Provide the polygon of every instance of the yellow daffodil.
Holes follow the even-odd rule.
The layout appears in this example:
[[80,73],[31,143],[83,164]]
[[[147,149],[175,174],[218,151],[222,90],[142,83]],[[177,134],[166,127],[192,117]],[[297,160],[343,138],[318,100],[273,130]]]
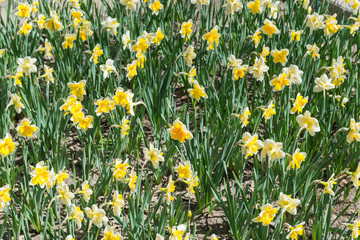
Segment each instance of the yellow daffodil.
[[182,143],[186,141],[184,140],[191,140],[193,137],[192,133],[189,131],[187,129],[186,125],[185,125],[178,119],[176,119],[171,127],[172,128],[167,129],[167,130],[170,134],[172,139],[180,141]]
[[301,149],[297,148],[294,154],[290,157],[290,161],[288,166],[287,169],[288,170],[297,168],[298,169],[300,168],[301,162],[305,161],[306,155],[306,153],[304,152],[300,152],[300,150]]
[[38,127],[34,126],[36,125],[31,125],[31,120],[24,118],[20,123],[17,128],[17,131],[21,136],[29,138],[33,136],[38,130]]
[[305,128],[309,133],[312,136],[314,136],[316,132],[318,132],[321,130],[317,119],[312,117],[311,118],[311,113],[308,111],[307,111],[302,115],[298,115],[296,118],[296,120],[299,124],[301,128]]
[[278,212],[278,209],[273,207],[271,204],[265,204],[264,206],[260,207],[261,212],[260,212],[259,216],[253,219],[252,221],[254,222],[258,222],[262,223],[263,226],[268,226],[273,220]]
[[108,219],[104,210],[100,208],[99,208],[94,204],[93,203],[92,208],[86,207],[85,210],[86,213],[91,222],[99,228],[103,228],[101,227],[105,224],[106,225],[108,221]]

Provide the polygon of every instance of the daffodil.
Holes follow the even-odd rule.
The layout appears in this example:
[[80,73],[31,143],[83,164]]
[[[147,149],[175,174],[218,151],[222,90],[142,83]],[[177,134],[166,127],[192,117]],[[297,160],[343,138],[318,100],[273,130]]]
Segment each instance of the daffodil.
[[126,162],[128,161],[122,162],[122,160],[120,159],[116,159],[113,168],[110,169],[113,171],[113,176],[118,180],[125,178],[127,169],[131,166]]
[[163,6],[159,0],[155,0],[152,4],[149,5],[151,6],[149,6],[152,11],[153,16],[154,15],[158,15],[160,10],[163,9]]
[[126,75],[129,80],[130,80],[135,76],[137,75],[137,63],[134,59],[134,61],[126,66],[127,73]]
[[31,9],[29,5],[27,4],[22,3],[20,4],[19,4],[17,8],[18,10],[16,14],[17,14],[17,16],[21,17],[28,18],[30,17]]
[[115,216],[120,217],[121,212],[123,207],[124,207],[125,203],[124,198],[123,200],[123,195],[118,193],[116,190],[113,196],[113,200],[107,204],[112,206],[113,212]]
[[327,193],[332,196],[336,195],[335,194],[335,192],[333,190],[334,185],[337,184],[336,179],[334,177],[335,174],[332,174],[328,181],[324,182],[325,181],[317,181],[324,186],[324,188],[323,193]]
[[76,41],[77,36],[74,34],[66,34],[65,36],[65,40],[62,44],[62,47],[65,49],[70,48],[72,49],[73,47],[73,43],[75,39]]
[[320,58],[319,49],[316,44],[312,45],[308,44],[307,46],[306,44],[307,51],[305,55],[311,55],[311,56],[313,59]]
[[130,187],[131,192],[134,192],[136,190],[136,186],[138,175],[137,177],[136,172],[132,171],[131,172],[129,178],[128,178],[124,180],[128,182],[129,189]]
[[82,100],[84,95],[86,94],[85,88],[86,84],[86,80],[82,80],[78,82],[71,82],[67,84],[71,91],[71,93],[70,94],[77,97],[78,99]]
[[4,158],[9,155],[13,153],[18,145],[18,143],[13,141],[12,137],[11,137],[10,133],[7,133],[4,139],[0,139],[0,156]]
[[197,81],[195,80],[193,83],[193,87],[194,88],[186,90],[189,92],[191,98],[193,98],[198,101],[202,98],[207,99],[208,97],[203,86],[199,85]]
[[248,107],[247,107],[243,109],[240,114],[232,114],[235,116],[239,118],[242,124],[242,128],[248,125],[249,121],[249,117],[251,114],[251,113]]
[[298,85],[302,83],[302,79],[303,71],[300,70],[297,65],[291,65],[288,67],[284,67],[282,71],[287,74],[287,79],[289,79],[289,85],[293,85],[294,84]]
[[335,15],[327,17],[327,21],[326,19],[325,24],[324,32],[326,35],[331,36],[336,33],[341,29],[341,26],[336,23],[338,23],[336,19],[336,13]]
[[296,215],[297,213],[297,207],[301,202],[299,199],[293,198],[292,199],[290,195],[283,194],[281,191],[279,200],[275,203],[276,206],[281,208],[281,218],[285,212],[287,212],[293,215]]
[[318,132],[321,130],[317,119],[312,117],[311,118],[311,113],[308,111],[307,111],[302,115],[298,115],[296,118],[296,120],[299,124],[301,128],[305,128],[309,133],[312,136],[314,136],[316,132]]
[[108,113],[113,110],[115,109],[115,102],[108,97],[103,100],[99,99],[100,100],[97,100],[95,104],[98,106],[96,110],[96,115],[98,116],[104,113]]
[[274,109],[275,105],[272,102],[272,100],[268,105],[268,106],[261,108],[259,108],[263,111],[263,115],[261,115],[265,118],[265,122],[271,118],[271,117],[273,117],[271,116],[276,114],[275,107]]
[[116,69],[114,65],[113,66],[114,60],[108,59],[104,65],[100,65],[100,69],[103,71],[103,75],[104,79],[108,78],[109,77],[110,73],[115,72],[116,74]]
[[173,179],[172,181],[172,176],[170,175],[169,181],[166,188],[161,188],[158,190],[165,192],[165,196],[167,204],[169,205],[174,199],[174,196],[173,198],[172,194],[175,190],[175,187]]
[[179,175],[179,179],[181,180],[190,179],[192,175],[192,173],[191,166],[189,161],[187,161],[183,164],[181,164],[175,168],[175,169]]
[[68,174],[65,170],[61,170],[63,171],[58,172],[55,176],[56,181],[58,185],[61,185],[64,180],[67,179],[68,179]]
[[256,133],[253,135],[252,136],[249,132],[245,132],[242,136],[242,138],[240,142],[240,145],[242,149],[242,153],[245,154],[245,159],[246,159],[250,156],[252,156],[258,152],[263,146],[263,145],[262,141],[258,139],[258,135]]
[[262,38],[260,29],[256,30],[254,34],[251,36],[253,41],[255,45],[255,48],[257,48],[260,42],[261,38]]
[[348,132],[346,139],[347,137],[347,142],[350,143],[354,141],[355,140],[359,142],[360,140],[360,122],[356,122],[354,118],[351,118],[350,121],[350,129],[349,134]]
[[21,101],[21,97],[17,94],[11,94],[10,96],[10,100],[6,109],[10,106],[14,105],[15,111],[19,114],[21,113],[22,109],[25,109],[25,107],[23,103]]
[[42,161],[37,163],[30,173],[31,178],[30,185],[34,185],[32,186],[38,185],[42,188],[47,187],[47,189],[51,188],[55,183],[56,179],[56,177],[53,171],[54,170],[48,170],[48,166],[44,166],[44,162]]
[[42,51],[46,54],[44,54],[44,58],[48,60],[51,59],[52,55],[53,56],[51,52],[53,47],[52,45],[46,37],[44,46],[40,48],[40,51]]
[[298,169],[300,168],[301,162],[305,161],[306,155],[306,153],[304,152],[300,152],[300,150],[301,149],[297,148],[294,154],[290,157],[290,161],[288,166],[287,169],[288,170],[297,168]]
[[187,184],[187,188],[186,189],[189,195],[189,197],[194,197],[195,192],[194,187],[195,187],[199,185],[199,180],[197,176],[196,177],[196,173],[192,174],[190,178],[184,181]]
[[261,14],[263,10],[263,7],[260,0],[253,0],[255,1],[251,1],[247,3],[247,8],[249,8],[250,9],[252,14],[257,14],[257,13]]
[[266,139],[263,143],[263,145],[261,153],[261,158],[265,158],[268,157],[269,161],[272,161],[277,159],[281,159],[285,157],[285,153],[282,150],[282,146],[284,145],[280,142],[276,142],[271,139]]
[[326,74],[322,74],[320,78],[316,78],[315,80],[316,86],[315,84],[313,92],[324,92],[335,88],[335,85],[330,81],[332,80],[328,78]]
[[20,135],[24,137],[30,138],[31,137],[38,131],[38,127],[34,125],[31,125],[31,120],[25,118],[25,119],[22,120],[16,129],[19,134]]
[[180,141],[182,143],[186,141],[184,140],[191,140],[193,137],[192,133],[189,131],[187,129],[186,125],[185,125],[178,119],[176,119],[171,127],[172,128],[167,129],[168,133],[169,132],[172,139]]
[[280,32],[278,28],[276,27],[275,23],[267,19],[264,20],[264,25],[261,27],[261,31],[265,34],[269,36],[270,38],[275,34],[280,34]]
[[86,213],[91,222],[99,228],[100,228],[109,221],[108,220],[108,219],[104,210],[100,208],[99,208],[94,204],[93,203],[92,208],[86,207],[85,210]]
[[203,35],[202,39],[206,41],[208,46],[207,50],[213,50],[216,43],[216,46],[218,46],[220,37],[221,36],[219,32],[218,31],[218,26],[215,26],[211,31]]
[[306,26],[310,28],[310,29],[311,34],[314,30],[321,29],[325,28],[324,20],[324,16],[319,14],[315,12],[315,13],[312,14],[307,16]]
[[137,7],[137,5],[139,2],[139,0],[120,0],[120,4],[124,5],[126,7],[126,11],[127,10],[135,11]]
[[122,35],[121,39],[122,39],[123,49],[124,51],[127,47],[130,51],[132,48],[132,41],[130,37],[130,31],[128,30]]
[[0,188],[0,211],[1,213],[4,209],[6,205],[7,206],[8,204],[11,200],[10,194],[9,193],[11,189],[10,189],[9,185],[5,185]]
[[158,149],[154,147],[152,143],[150,143],[150,146],[148,150],[148,148],[144,148],[143,153],[144,151],[144,157],[145,161],[151,161],[152,164],[155,169],[156,169],[159,167],[159,163],[164,161],[163,153]]
[[297,240],[298,240],[299,236],[302,236],[304,233],[304,228],[303,223],[301,224],[299,224],[293,227],[291,226],[289,226],[289,233],[286,237],[286,239]]
[[291,43],[295,41],[295,39],[298,43],[300,41],[301,35],[303,32],[303,30],[297,30],[299,31],[291,30],[290,33],[290,39],[291,37],[290,41]]
[[84,200],[87,202],[89,201],[91,196],[93,192],[93,190],[91,189],[87,180],[86,180],[82,183],[81,187],[81,191],[80,189],[79,193],[82,194]]
[[91,55],[90,62],[94,62],[96,65],[98,62],[98,58],[103,55],[103,51],[100,47],[100,44],[97,44],[91,53]]
[[70,192],[69,189],[68,185],[66,185],[63,181],[62,184],[57,186],[56,189],[58,195],[56,197],[60,199],[62,203],[69,207],[70,207],[71,204],[71,200],[75,197],[74,193]]
[[289,50],[287,49],[278,50],[276,49],[271,51],[271,55],[272,55],[274,59],[274,63],[280,63],[284,66],[285,65],[287,61],[287,57],[289,53]]
[[107,19],[105,21],[101,22],[101,24],[106,30],[107,31],[111,34],[110,35],[114,36],[118,33],[117,29],[120,25],[115,18],[107,17]]
[[190,39],[190,37],[192,33],[193,29],[192,31],[193,23],[191,19],[186,22],[184,22],[182,23],[180,33],[182,38],[185,38],[186,40]]
[[308,97],[305,97],[305,98],[298,93],[293,107],[290,111],[291,114],[298,113],[302,113],[302,110],[304,107],[308,102]]
[[153,39],[152,38],[152,43],[157,44],[155,45],[160,45],[161,42],[164,38],[165,37],[161,29],[162,28],[158,28],[156,32],[153,34],[155,35]]
[[278,209],[273,207],[271,204],[265,204],[264,206],[260,207],[261,212],[260,212],[259,216],[253,219],[252,221],[254,222],[258,222],[262,223],[263,226],[268,226],[273,220],[278,212]]
[[35,64],[37,61],[37,59],[29,57],[24,57],[26,58],[18,58],[17,61],[18,66],[17,71],[29,76],[32,73],[37,71],[37,68]]
[[170,229],[171,234],[169,238],[169,240],[182,240],[183,238],[183,236],[186,230],[186,224],[180,224],[182,225],[175,226]]
[[108,225],[105,228],[104,233],[104,237],[100,240],[121,240],[125,239],[120,235],[122,234],[116,233],[115,232],[115,228],[113,225],[112,227]]
[[270,81],[270,85],[274,87],[273,91],[281,91],[284,87],[289,85],[289,81],[290,82],[286,73],[282,73],[277,77],[275,78]]
[[262,57],[257,58],[256,56],[255,60],[254,65],[250,66],[249,68],[249,72],[259,81],[263,81],[264,77],[264,73],[267,73],[269,69],[269,68],[265,63],[265,61],[263,57]]
[[63,30],[64,27],[62,23],[61,23],[57,14],[55,11],[51,11],[50,14],[51,18],[47,20],[46,21],[44,25],[46,29],[53,32],[55,31],[59,31]]
[[235,12],[239,12],[243,9],[243,5],[241,1],[239,0],[226,0],[226,4],[225,4],[222,6],[226,9],[228,14],[233,15],[234,15]]

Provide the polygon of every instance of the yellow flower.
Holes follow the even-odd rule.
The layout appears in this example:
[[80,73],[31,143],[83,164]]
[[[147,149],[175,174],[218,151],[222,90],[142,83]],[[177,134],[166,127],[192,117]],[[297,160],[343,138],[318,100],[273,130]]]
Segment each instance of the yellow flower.
[[62,44],[62,47],[65,49],[69,48],[73,48],[73,43],[75,39],[76,41],[76,37],[77,38],[75,34],[66,34],[65,36],[65,40]]
[[70,207],[70,217],[66,219],[69,220],[75,220],[76,224],[78,229],[81,229],[81,223],[84,217],[84,213],[83,212],[78,206],[72,205]]
[[336,86],[340,86],[346,77],[345,75],[347,71],[346,70],[344,67],[345,66],[344,62],[344,58],[341,56],[340,55],[337,59],[333,59],[332,62],[332,66],[329,68],[330,72],[330,78],[332,79],[332,83]]
[[70,108],[70,113],[73,114],[72,121],[77,120],[79,120],[83,115],[80,114],[80,116],[78,115],[74,117],[75,114],[82,111],[83,106],[81,102],[80,101],[76,101]]
[[192,89],[188,89],[187,91],[189,92],[191,98],[193,98],[197,100],[197,102],[201,98],[207,99],[208,97],[203,86],[200,86],[196,80],[192,83],[194,84]]
[[127,72],[127,74],[126,75],[129,80],[130,80],[135,76],[137,75],[137,61],[134,60],[134,61],[126,66]]
[[196,172],[195,174],[191,176],[189,180],[183,181],[189,186],[186,189],[190,197],[193,197],[195,193],[194,187],[199,185],[199,181],[197,175],[196,177]]
[[227,66],[230,70],[231,69],[239,68],[243,62],[241,59],[237,59],[234,55],[230,55],[227,60],[228,60]]
[[21,78],[24,76],[22,72],[18,71],[17,71],[15,75],[11,76],[11,78],[15,80],[14,84],[17,85],[22,86],[22,83],[20,79]]
[[84,130],[85,132],[88,128],[92,128],[93,127],[92,123],[93,121],[93,117],[94,116],[88,115],[82,118],[78,119],[78,123],[77,127]]
[[249,117],[251,114],[251,112],[250,112],[248,107],[247,107],[242,110],[241,114],[232,114],[235,116],[239,118],[240,118],[240,120],[242,124],[242,128],[248,125],[249,121],[248,122]]
[[188,76],[188,81],[190,84],[194,84],[195,79],[193,78],[197,76],[197,73],[195,67],[192,67],[189,72],[190,73],[186,73],[187,78]]
[[262,8],[260,0],[255,0],[251,2],[248,2],[247,6],[251,11],[252,15],[253,14],[261,13],[262,12]]
[[261,158],[265,158],[268,157],[270,161],[273,161],[277,159],[281,159],[285,157],[285,153],[281,150],[283,145],[281,142],[276,142],[271,139],[266,139],[263,143],[263,147],[261,153]]
[[267,47],[263,46],[263,49],[261,53],[259,54],[261,58],[262,57],[264,61],[265,63],[266,61],[266,57],[270,54],[269,47]]
[[308,45],[310,44],[306,45],[307,49],[307,51],[305,55],[311,55],[311,56],[313,59],[320,58],[319,49],[316,44],[312,45]]
[[44,52],[45,53],[44,58],[49,60],[50,58],[51,60],[51,56],[53,56],[51,52],[51,51],[53,47],[52,45],[46,37],[45,42],[45,46],[40,48],[40,50]]
[[252,40],[253,40],[255,44],[255,48],[257,48],[258,44],[259,44],[262,37],[261,35],[261,31],[259,30],[255,30],[257,31],[253,34],[255,35],[252,35]]
[[94,62],[96,65],[98,62],[98,58],[103,55],[103,52],[100,47],[100,44],[97,44],[93,50],[90,60],[90,62]]
[[121,211],[125,204],[122,194],[119,194],[118,191],[115,191],[113,198],[113,201],[109,202],[108,204],[112,206],[114,215],[118,217],[120,217]]
[[274,63],[280,63],[284,66],[285,65],[287,61],[287,57],[289,53],[289,50],[287,49],[283,49],[279,51],[279,50],[276,49],[271,51],[271,54],[274,58]]
[[31,32],[32,28],[32,24],[30,22],[28,25],[27,21],[25,21],[22,26],[21,25],[19,32],[18,30],[17,34],[20,35],[24,34],[25,36]]
[[21,113],[22,109],[25,109],[25,107],[23,103],[21,101],[21,97],[17,94],[11,94],[9,104],[8,104],[6,109],[10,106],[14,105],[15,111],[19,114]]
[[298,93],[295,101],[294,105],[290,111],[290,114],[298,113],[302,113],[302,110],[304,107],[308,102],[308,97],[304,97]]
[[135,52],[140,52],[145,53],[148,48],[149,48],[150,44],[148,41],[148,39],[142,36],[138,37],[136,42],[132,47],[132,51]]
[[123,117],[121,124],[122,125],[117,125],[117,128],[118,126],[121,130],[121,136],[122,138],[129,134],[128,130],[130,130],[130,126],[127,124],[131,122],[125,117]]
[[174,197],[170,194],[173,193],[175,191],[175,187],[174,182],[172,179],[172,177],[170,174],[169,181],[166,188],[161,188],[158,190],[165,192],[165,196],[167,204],[169,205],[174,199]]
[[189,21],[185,22],[182,23],[180,33],[182,38],[186,38],[186,41],[189,40],[193,30],[192,31],[193,23],[191,19]]
[[120,235],[121,234],[115,233],[115,229],[114,228],[116,227],[112,227],[108,225],[105,228],[104,233],[104,237],[100,240],[121,240],[125,239]]
[[290,226],[289,230],[290,230],[289,234],[286,237],[286,239],[289,239],[296,240],[300,237],[298,236],[302,236],[304,232],[304,229],[303,224],[299,224],[294,227]]
[[274,108],[275,106],[272,102],[272,100],[266,108],[261,108],[262,112],[263,110],[264,112],[262,116],[265,118],[265,122],[271,118],[271,116],[276,114],[276,112]]
[[275,23],[267,19],[265,19],[264,24],[261,28],[261,31],[265,34],[269,36],[270,38],[274,35],[272,34],[280,34],[280,32],[276,26]]
[[171,228],[170,227],[171,235],[169,239],[170,240],[182,240],[183,238],[183,234],[184,234],[186,230],[186,225],[184,224],[180,224],[182,225],[175,226]]
[[136,189],[137,176],[135,172],[133,171],[132,170],[128,179],[124,179],[128,182],[129,182],[129,185],[131,192],[134,192]]
[[8,132],[5,137],[5,138],[0,140],[0,153],[1,157],[5,158],[7,156],[13,153],[18,145],[18,143],[13,141],[11,136]]
[[328,193],[329,195],[334,196],[335,194],[332,188],[333,188],[335,184],[337,184],[336,180],[334,178],[335,173],[334,175],[333,173],[327,182],[319,181],[320,184],[324,185],[324,189],[323,191],[324,193]]
[[57,174],[55,176],[57,184],[59,185],[66,179],[68,179],[68,173],[67,175],[66,171],[62,170],[64,171],[61,171]]
[[70,97],[69,95],[65,101],[65,102],[60,108],[60,110],[67,112],[65,113],[66,115],[68,111],[69,113],[71,108],[71,107],[78,102],[77,99],[77,97],[73,95],[70,95]]
[[25,17],[26,18],[30,17],[31,10],[29,5],[27,4],[25,4],[21,3],[20,5],[19,3],[17,14],[17,16],[21,17]]
[[359,226],[360,228],[360,220],[358,219],[356,219],[353,224],[346,224],[347,227],[352,230],[352,240],[355,239],[357,239],[359,237],[360,233]]
[[56,189],[58,196],[57,194],[56,198],[60,198],[61,202],[67,206],[70,207],[71,203],[71,201],[75,196],[71,191],[70,193],[68,186],[63,182],[62,184],[57,186]]
[[264,80],[264,73],[267,73],[269,69],[269,67],[265,64],[265,60],[264,58],[260,56],[259,58],[256,57],[254,61],[254,65],[253,65],[249,67],[249,72],[258,80],[256,81],[260,81]]
[[295,40],[299,42],[300,41],[301,35],[303,32],[303,30],[297,30],[299,31],[291,30],[290,34],[291,38],[290,43],[291,41],[291,43],[295,41]]
[[132,41],[130,37],[130,31],[128,30],[122,35],[121,39],[122,39],[123,46],[123,50],[125,50],[127,47],[130,51],[132,47],[131,46]]
[[306,153],[304,152],[300,152],[300,150],[301,149],[297,148],[294,154],[290,159],[289,166],[288,164],[287,170],[294,169],[295,169],[295,166],[298,170],[300,168],[301,162],[305,161],[306,155]]
[[152,14],[158,15],[160,10],[164,7],[163,6],[160,2],[160,1],[157,0],[155,1],[149,6],[152,11],[153,11]]
[[50,82],[54,82],[54,78],[52,73],[54,72],[53,68],[48,67],[50,66],[44,65],[44,71],[45,71],[44,75],[43,75],[39,77],[43,77],[47,80],[46,81]]
[[265,204],[264,206],[260,207],[261,212],[260,212],[259,216],[253,219],[252,221],[255,222],[261,222],[263,226],[268,226],[273,220],[278,212],[278,209],[273,207],[271,204]]
[[297,206],[302,202],[298,199],[293,198],[292,199],[290,195],[283,194],[281,191],[280,195],[280,199],[274,204],[282,209],[281,213],[281,217],[282,217],[284,212],[287,212],[293,215],[296,215],[297,213]]
[[50,16],[51,14],[51,18],[46,21],[44,25],[47,30],[54,32],[55,30],[58,31],[62,30],[64,27],[60,21],[59,22],[59,18],[56,12],[55,11],[51,11]]
[[47,166],[44,166],[44,162],[42,161],[38,163],[37,164],[30,173],[30,174],[32,178],[30,182],[30,185],[35,186],[35,185],[39,185],[42,189],[43,188],[46,186],[48,189],[52,187],[55,183],[56,178],[54,173],[53,170],[49,171]]
[[189,45],[183,54],[184,58],[185,58],[185,62],[188,66],[192,66],[193,62],[193,61],[196,57],[196,53],[194,52],[194,48],[191,44],[190,47]]
[[203,40],[207,41],[208,48],[207,49],[207,50],[211,50],[214,49],[215,42],[217,47],[218,46],[220,37],[220,34],[218,32],[218,26],[215,26],[211,31],[203,35]]
[[309,133],[312,136],[314,136],[316,132],[318,132],[321,130],[317,119],[312,117],[311,118],[311,113],[308,111],[307,111],[302,115],[298,115],[296,118],[296,120],[299,124],[301,128],[305,128]]
[[84,90],[86,84],[86,80],[82,80],[79,82],[72,82],[67,84],[71,91],[71,95],[73,95],[77,97],[78,99],[82,100],[84,95],[86,94],[85,88]]
[[283,68],[283,72],[287,74],[287,78],[289,79],[289,83],[290,85],[295,84],[300,84],[302,83],[302,79],[303,71],[300,70],[297,65],[290,65],[290,67]]
[[233,70],[233,80],[238,80],[240,78],[244,78],[246,70],[247,70],[248,66],[246,65],[240,65],[242,66],[235,67]]
[[111,170],[113,171],[113,176],[118,180],[122,179],[126,176],[126,172],[130,165],[129,165],[126,160],[123,164],[120,158],[115,160],[115,164],[114,166]]
[[263,146],[263,144],[261,140],[258,140],[258,136],[256,133],[253,135],[252,136],[249,132],[245,132],[242,136],[242,138],[240,142],[242,144],[240,144],[242,148],[242,153],[245,154],[245,159],[249,158],[248,157],[248,156],[252,156],[258,152]]
[[152,164],[155,169],[156,169],[159,167],[159,163],[164,161],[163,153],[158,149],[154,147],[152,143],[150,143],[150,145],[149,149],[145,148],[144,147],[143,154],[144,152],[144,157],[145,161],[151,161]]
[[11,199],[9,193],[11,189],[10,189],[9,185],[5,185],[0,188],[0,211],[1,213],[4,209],[4,208],[7,204],[7,203],[11,201]]
[[184,179],[190,179],[192,174],[190,162],[188,161],[186,161],[185,164],[180,164],[176,169],[176,170],[179,175],[179,179],[183,180]]
[[351,117],[350,124],[350,130],[348,134],[347,135],[347,142],[350,143],[355,140],[359,142],[360,140],[360,132],[359,134],[360,128],[360,122],[356,122],[353,117],[352,119]]
[[98,106],[96,110],[96,115],[98,116],[102,114],[103,113],[109,113],[110,111],[115,109],[115,102],[108,97],[107,96],[104,100],[98,99],[95,104]]
[[[84,114],[81,110],[80,108],[80,111],[78,111],[74,112],[70,120],[73,121],[74,124],[76,124],[81,120],[79,119],[83,119],[85,115]],[[76,107],[72,107],[72,109],[76,109]],[[81,103],[80,102],[79,105],[81,105],[81,109],[82,107]]]
[[38,131],[38,127],[34,126],[36,125],[31,125],[31,120],[27,119],[23,119],[20,123],[17,128],[17,131],[21,136],[30,138],[31,137]]
[[43,29],[44,27],[45,21],[46,23],[45,19],[46,19],[44,15],[43,14],[39,14],[37,18],[36,24],[37,23],[39,29]]
[[210,237],[210,240],[219,240],[217,236],[214,234],[213,233]]
[[354,171],[356,172],[347,172],[345,173],[350,174],[351,179],[351,183],[352,182],[354,187],[357,189],[359,188],[360,184],[360,179],[359,181],[360,175],[360,162],[359,162],[356,170]]
[[171,127],[172,128],[167,129],[167,130],[170,134],[172,139],[177,140],[178,140],[182,143],[186,141],[184,140],[191,140],[193,137],[192,133],[189,131],[188,131],[186,126],[178,119],[176,119]]
[[340,30],[341,26],[337,24],[336,15],[335,13],[335,15],[328,17],[326,18],[328,18],[325,22],[325,26],[324,31],[326,35],[330,36],[336,33]]
[[87,215],[91,222],[91,223],[95,224],[98,228],[100,228],[105,224],[108,222],[108,217],[107,219],[106,214],[104,210],[100,208],[100,209],[94,204],[93,204],[91,209],[88,207],[85,208],[85,211]]
[[79,192],[83,197],[86,202],[88,202],[89,201],[91,196],[93,192],[93,191],[90,187],[87,180],[86,180],[82,183],[81,188],[81,190]]
[[158,28],[155,34],[155,36],[152,40],[152,44],[153,43],[157,45],[160,45],[161,42],[164,38],[164,34],[163,34],[161,29],[159,28]]
[[280,91],[286,86],[288,86],[290,81],[289,80],[286,73],[281,73],[278,77],[271,80],[270,83],[271,86],[275,86],[274,87],[273,91]]
[[139,0],[120,0],[120,3],[126,7],[126,10],[130,10],[134,11],[136,10],[136,6],[139,2]]
[[314,32],[313,31],[313,30],[322,29],[326,26],[325,25],[323,21],[324,20],[324,16],[317,13],[313,13],[312,15],[308,15],[307,18],[306,26],[310,28],[310,33]]
[[235,12],[238,12],[242,10],[243,6],[243,5],[240,0],[226,0],[226,4],[222,6],[226,9],[228,14],[234,15]]
[[113,36],[114,36],[118,33],[117,29],[120,25],[121,24],[117,22],[115,18],[107,17],[107,19],[101,23],[102,26]]

